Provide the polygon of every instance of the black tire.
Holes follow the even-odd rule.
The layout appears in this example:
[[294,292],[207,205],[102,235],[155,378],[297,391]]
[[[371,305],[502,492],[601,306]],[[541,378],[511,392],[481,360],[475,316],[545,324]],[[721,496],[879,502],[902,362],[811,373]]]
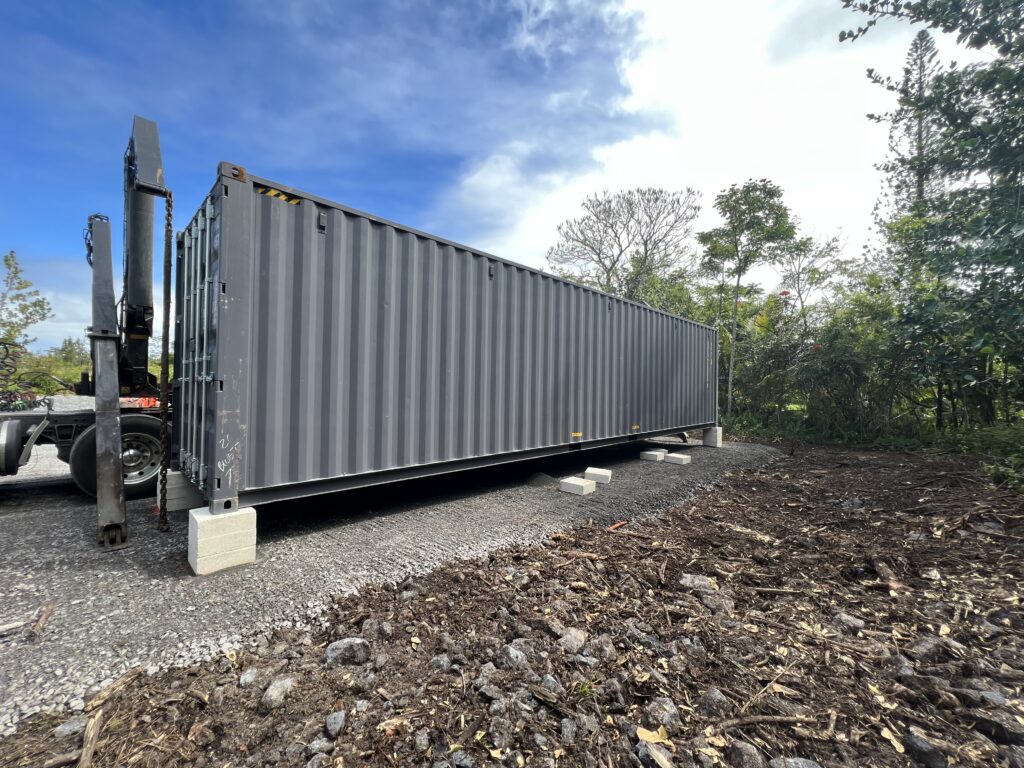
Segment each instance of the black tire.
[[[125,452],[135,451],[139,458],[134,464],[126,462],[124,484],[126,499],[151,497],[156,495],[159,476],[160,447],[160,420],[154,417],[138,414],[121,415],[122,446]],[[70,451],[69,462],[72,479],[83,492],[92,496],[96,496],[96,447],[95,426],[89,426],[75,441]]]
[[0,434],[4,438],[0,443],[0,475],[14,475],[18,473],[20,456],[23,448],[23,426],[20,420],[10,419],[0,424]]

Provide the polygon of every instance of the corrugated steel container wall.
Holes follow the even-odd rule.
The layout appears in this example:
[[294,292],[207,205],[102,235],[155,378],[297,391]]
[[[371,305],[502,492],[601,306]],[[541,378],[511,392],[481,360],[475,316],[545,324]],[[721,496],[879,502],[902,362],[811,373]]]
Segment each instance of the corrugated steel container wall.
[[[181,381],[174,414],[183,414],[176,436],[198,427],[209,444],[188,454],[204,456],[205,468],[192,468],[195,481],[230,494],[291,484],[297,497],[308,491],[295,484],[532,451],[702,426],[716,423],[716,335],[713,329],[604,294],[258,179],[218,185],[212,196],[210,284],[223,283],[217,318],[182,311],[182,373],[203,372],[201,358],[212,358],[209,390]],[[238,426],[226,423],[217,401],[222,390],[239,396]],[[247,315],[248,339],[225,339],[226,317]],[[243,438],[230,457],[216,447],[225,442],[221,427]],[[244,260],[245,290],[225,274]],[[204,393],[209,404],[202,427],[191,421]],[[202,209],[187,234],[205,218]],[[234,462],[231,478],[219,477]],[[200,284],[184,275],[183,285]],[[234,227],[248,230],[228,237]]]

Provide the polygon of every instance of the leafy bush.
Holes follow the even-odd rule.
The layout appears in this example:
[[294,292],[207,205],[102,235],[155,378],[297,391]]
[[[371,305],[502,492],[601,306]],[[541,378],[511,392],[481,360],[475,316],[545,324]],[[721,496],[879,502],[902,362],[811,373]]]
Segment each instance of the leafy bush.
[[1012,455],[994,463],[986,463],[984,467],[989,476],[998,484],[1007,486],[1024,492],[1024,453]]

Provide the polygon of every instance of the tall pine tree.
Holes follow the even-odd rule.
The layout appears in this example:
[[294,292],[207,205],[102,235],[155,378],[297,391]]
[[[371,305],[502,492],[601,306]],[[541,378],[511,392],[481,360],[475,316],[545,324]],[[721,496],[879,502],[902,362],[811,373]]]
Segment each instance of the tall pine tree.
[[[943,331],[954,359],[943,361],[961,399],[980,422],[990,425],[995,419],[1001,389],[1004,419],[1011,420],[1010,396],[1024,387],[1024,122],[1024,5],[1008,0],[968,4],[947,0],[894,2],[890,0],[842,1],[848,7],[870,17],[863,26],[840,37],[857,38],[882,18],[898,18],[955,33],[962,44],[989,52],[991,61],[927,72],[922,89],[899,92],[898,115],[922,116],[930,130],[925,148],[905,159],[893,158],[897,169],[913,181],[910,212],[889,222],[889,237],[907,259],[906,267],[918,264],[944,286],[941,293],[925,291],[914,326],[931,335],[945,319],[954,318]],[[942,309],[941,318],[929,310],[928,302]]]

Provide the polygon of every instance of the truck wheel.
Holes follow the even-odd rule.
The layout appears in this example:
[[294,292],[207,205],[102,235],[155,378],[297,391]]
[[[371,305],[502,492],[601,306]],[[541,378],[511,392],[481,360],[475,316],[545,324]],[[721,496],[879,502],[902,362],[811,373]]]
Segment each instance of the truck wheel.
[[14,475],[18,473],[20,456],[22,449],[23,435],[22,422],[12,419],[0,422],[0,475]]
[[[161,456],[160,421],[154,417],[138,414],[121,415],[122,458],[125,495],[127,499],[149,497],[156,495]],[[95,426],[89,426],[77,439],[71,449],[69,460],[72,479],[83,492],[96,496],[96,449]]]

